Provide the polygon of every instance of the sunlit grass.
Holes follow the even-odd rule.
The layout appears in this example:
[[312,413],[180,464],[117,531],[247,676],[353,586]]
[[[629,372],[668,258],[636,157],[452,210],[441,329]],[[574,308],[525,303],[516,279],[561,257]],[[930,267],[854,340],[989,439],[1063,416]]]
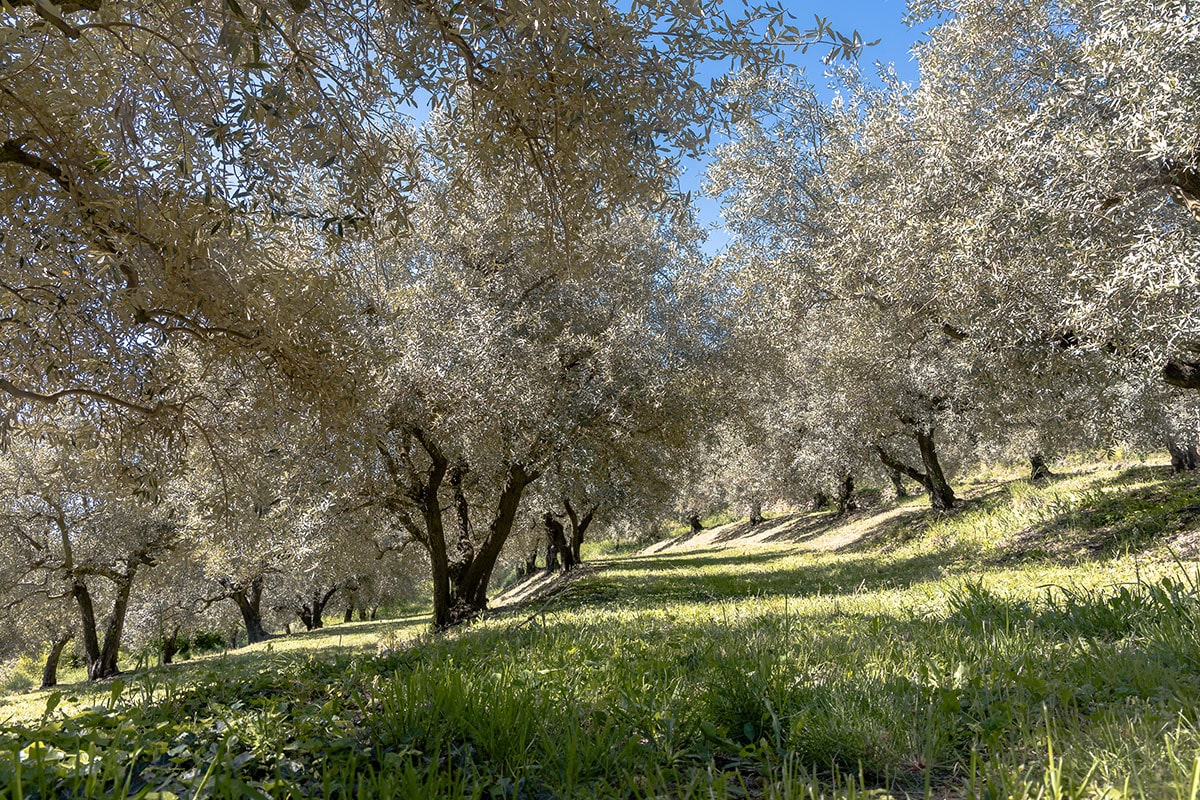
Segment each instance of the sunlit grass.
[[44,694],[6,700],[27,727],[9,727],[0,737],[0,779],[13,797],[18,764],[25,793],[133,796],[153,790],[230,797],[266,796],[803,798],[898,797],[1198,797],[1200,785],[1200,591],[1192,543],[1200,483],[1143,467],[1081,471],[1038,486],[1010,477],[969,486],[966,506],[947,515],[929,512],[919,499],[842,520],[815,514],[774,520],[779,538],[768,544],[690,547],[686,536],[665,552],[605,555],[603,564],[553,594],[444,635],[430,635],[424,617],[340,625],[165,669],[150,670],[56,709],[43,724]]

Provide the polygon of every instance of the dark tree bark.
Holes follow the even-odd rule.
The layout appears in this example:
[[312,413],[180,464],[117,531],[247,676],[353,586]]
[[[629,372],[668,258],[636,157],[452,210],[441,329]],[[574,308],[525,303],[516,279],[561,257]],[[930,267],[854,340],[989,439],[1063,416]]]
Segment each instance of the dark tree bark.
[[704,530],[704,528],[697,513],[688,516],[689,525],[691,534],[696,534]]
[[99,665],[101,656],[101,646],[98,635],[94,606],[86,583],[81,579],[76,579],[72,587],[72,596],[75,601],[80,613],[81,625],[81,635],[87,667],[88,679],[92,680],[93,665]]
[[830,498],[823,492],[818,492],[814,494],[812,501],[811,508],[814,511],[822,510],[828,506],[830,502]]
[[857,502],[854,496],[855,483],[852,475],[846,474],[837,487],[837,516],[842,516],[849,512],[857,509]]
[[324,592],[319,588],[314,589],[308,600],[299,604],[296,612],[307,630],[311,630],[323,628],[323,613],[326,606],[333,596],[340,588],[340,584],[335,584]]
[[496,513],[489,527],[487,536],[459,579],[454,582],[453,595],[460,608],[461,617],[451,621],[456,622],[476,616],[487,608],[486,593],[490,578],[503,547],[511,532],[524,491],[541,474],[535,471],[528,471],[522,464],[512,464],[503,490],[498,500]]
[[358,593],[361,587],[357,578],[352,578],[343,585],[343,589],[346,595],[347,601],[347,605],[343,617],[343,622],[348,623],[353,621],[354,613],[359,604]]
[[1048,480],[1054,477],[1046,462],[1043,453],[1035,453],[1030,456],[1030,481],[1035,482]]
[[[498,498],[495,515],[481,542],[476,545],[471,534],[469,509],[463,489],[463,477],[468,471],[467,465],[456,465],[451,473],[449,461],[436,442],[421,429],[413,428],[402,431],[409,441],[418,444],[428,457],[429,465],[418,468],[406,452],[394,455],[385,441],[377,441],[377,449],[397,491],[396,499],[384,501],[413,537],[424,546],[429,555],[433,589],[434,627],[443,629],[476,616],[486,608],[486,592],[495,565],[511,531],[525,488],[539,477],[539,472],[527,470],[522,464],[510,464],[505,485]],[[452,489],[458,529],[453,553],[450,552],[443,523],[443,510],[439,492],[447,481]],[[420,514],[419,521],[409,515],[408,508],[415,508]]]
[[892,469],[886,469],[893,488],[894,494],[897,499],[902,499],[907,497],[908,493],[903,481],[903,476],[899,471]]
[[546,527],[549,552],[553,552],[557,557],[561,559],[563,572],[573,569],[576,564],[571,547],[567,541],[563,525],[557,520],[551,512],[547,512],[543,518],[543,523]]
[[1166,445],[1171,458],[1172,470],[1175,474],[1186,471],[1195,471],[1200,464],[1200,451],[1195,440],[1184,440],[1174,434],[1167,436]]
[[174,657],[179,651],[179,641],[180,627],[177,625],[168,632],[164,632],[162,636],[161,647],[161,664],[172,664]]
[[1200,389],[1200,363],[1178,359],[1171,359],[1163,366],[1163,378],[1166,383],[1179,388],[1194,389]]
[[957,500],[953,491],[945,477],[938,460],[932,432],[917,428],[914,433],[917,439],[925,472],[916,469],[898,460],[880,446],[876,446],[876,452],[885,466],[921,484],[929,494],[931,507],[937,510],[947,510],[953,507]]
[[109,617],[105,632],[103,645],[100,655],[100,662],[94,676],[89,669],[89,679],[105,678],[119,674],[118,663],[119,647],[127,612],[132,584],[132,574],[118,582],[113,611]]
[[526,553],[519,574],[522,577],[532,574],[536,569],[536,565],[539,551],[539,547],[535,544],[530,551]]
[[762,503],[758,500],[752,501],[749,518],[749,523],[752,527],[764,521],[764,518],[762,512]]
[[568,499],[564,499],[564,506],[571,525],[570,550],[576,566],[581,562],[581,549],[587,530],[593,519],[598,507],[594,505],[581,516],[573,506]]
[[[230,599],[237,605],[242,615],[247,632],[248,644],[254,644],[271,638],[271,634],[265,630],[262,620],[261,607],[264,584],[264,579],[261,575],[253,578],[247,583],[232,587],[229,594]],[[232,646],[236,648],[236,638]]]
[[416,501],[421,513],[424,526],[423,541],[430,556],[431,576],[433,583],[434,622],[436,627],[444,628],[452,624],[451,571],[442,519],[442,509],[438,494],[447,474],[449,464],[447,459],[438,447],[418,429],[413,435],[425,450],[430,459],[430,466],[421,482],[416,488]]
[[456,540],[450,553],[450,572],[452,583],[459,580],[475,556],[474,544],[471,532],[469,507],[463,487],[463,481],[468,469],[464,464],[457,464],[449,473],[449,483],[452,489],[457,530]]
[[62,654],[67,644],[74,638],[74,632],[69,632],[58,637],[52,643],[44,665],[41,688],[50,688],[57,685],[57,672]]
[[77,578],[72,588],[72,593],[80,612],[82,636],[87,664],[87,677],[89,681],[101,680],[119,674],[118,663],[119,646],[125,620],[133,578],[136,567],[130,566],[125,573],[112,575],[116,588],[113,610],[106,622],[103,639],[98,632],[98,624],[91,595],[86,583],[82,578]]
[[932,429],[917,428],[915,432],[927,478],[925,485],[930,495],[931,506],[938,510],[947,510],[953,508],[957,501],[955,494],[944,474],[938,458]]

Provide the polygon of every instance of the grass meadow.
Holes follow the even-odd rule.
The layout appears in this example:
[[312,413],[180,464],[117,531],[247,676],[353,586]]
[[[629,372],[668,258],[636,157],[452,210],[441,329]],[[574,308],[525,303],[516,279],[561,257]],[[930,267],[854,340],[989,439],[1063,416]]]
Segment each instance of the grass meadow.
[[446,634],[430,634],[426,616],[340,625],[166,668],[146,669],[105,685],[9,695],[0,704],[0,797],[182,798],[427,797],[534,800],[557,798],[1200,798],[1200,587],[1195,557],[1200,526],[1200,480],[1155,466],[1089,467],[1040,485],[994,475],[965,487],[966,504],[950,514],[933,514],[920,496],[836,520],[827,513],[797,514],[763,523],[762,535],[737,522],[696,543],[683,534],[648,553],[598,556],[558,590]]

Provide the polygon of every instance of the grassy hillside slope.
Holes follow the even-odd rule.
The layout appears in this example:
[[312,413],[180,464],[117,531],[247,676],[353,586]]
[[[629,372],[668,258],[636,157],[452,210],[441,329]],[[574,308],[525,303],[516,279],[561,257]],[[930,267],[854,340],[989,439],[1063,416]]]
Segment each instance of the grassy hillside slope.
[[9,725],[0,731],[0,782],[8,796],[429,797],[511,798],[606,797],[1187,797],[1200,797],[1200,605],[1194,538],[1200,523],[1200,481],[1141,466],[1080,472],[1041,486],[993,479],[967,488],[968,504],[951,514],[933,514],[918,498],[839,521],[820,513],[730,526],[589,566],[578,577],[450,635],[430,636],[420,618],[334,626],[318,636],[291,637],[172,671],[152,670],[45,712],[42,694],[8,699]]

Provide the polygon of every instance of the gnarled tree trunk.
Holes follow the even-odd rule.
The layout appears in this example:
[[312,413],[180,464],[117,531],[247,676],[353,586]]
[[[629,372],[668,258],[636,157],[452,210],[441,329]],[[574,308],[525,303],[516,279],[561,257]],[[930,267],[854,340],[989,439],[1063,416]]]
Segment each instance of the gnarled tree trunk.
[[116,588],[113,610],[106,623],[103,639],[99,636],[93,601],[85,581],[77,577],[72,587],[72,593],[80,612],[82,636],[87,664],[87,680],[92,681],[104,679],[119,674],[118,663],[119,646],[127,611],[132,580],[132,573],[115,580]]
[[496,513],[489,527],[487,535],[468,565],[454,582],[453,595],[459,608],[459,618],[451,620],[450,624],[475,616],[487,609],[486,592],[490,578],[503,547],[512,529],[524,491],[541,474],[535,471],[528,471],[522,464],[510,464],[505,486],[498,500]]
[[749,523],[752,527],[764,521],[762,510],[762,503],[758,500],[754,500],[751,505],[749,517]]
[[[486,591],[495,565],[512,528],[525,488],[540,475],[518,463],[509,464],[505,485],[499,496],[494,517],[483,540],[476,546],[472,536],[463,480],[469,469],[466,464],[455,464],[452,471],[449,460],[432,437],[418,427],[400,430],[410,443],[418,443],[429,459],[429,464],[418,470],[408,455],[394,455],[385,439],[376,442],[376,448],[403,502],[389,502],[388,506],[414,538],[424,546],[430,558],[435,627],[441,629],[472,618],[486,608]],[[450,552],[443,523],[443,509],[439,494],[448,477],[453,494],[458,528],[454,552]],[[410,516],[406,507],[408,503],[421,513],[419,521]]]
[[539,548],[536,544],[525,554],[519,574],[522,577],[530,575],[536,570],[536,566]]
[[852,475],[846,474],[843,479],[839,482],[837,489],[837,516],[842,516],[849,512],[857,509],[857,502],[854,496],[855,483]]
[[1170,434],[1167,438],[1166,446],[1170,455],[1173,473],[1196,470],[1200,463],[1200,453],[1194,440],[1185,440],[1175,434]]
[[262,621],[261,606],[264,584],[263,575],[255,577],[246,584],[232,588],[229,596],[237,606],[242,615],[247,632],[249,645],[270,639],[272,635],[266,631]]
[[318,588],[314,589],[308,601],[300,603],[296,612],[307,630],[311,630],[323,628],[323,613],[327,604],[340,587],[337,583],[324,592]]
[[926,429],[916,428],[914,432],[920,451],[925,472],[916,469],[900,461],[889,453],[881,446],[876,447],[877,454],[886,467],[901,473],[924,486],[929,495],[931,507],[936,510],[947,510],[953,508],[957,499],[943,472],[938,459],[932,432]]
[[88,679],[92,680],[93,665],[99,665],[101,654],[101,644],[98,636],[94,605],[87,585],[81,578],[77,578],[73,583],[71,592],[80,613],[81,635],[87,667]]
[[575,564],[581,563],[581,548],[587,530],[591,523],[598,508],[594,505],[581,516],[577,512],[568,499],[564,499],[564,507],[571,524],[570,550]]
[[74,637],[74,632],[68,632],[55,639],[52,643],[44,665],[41,688],[50,688],[57,685],[57,672],[61,657],[66,646]]
[[953,508],[957,500],[954,492],[944,474],[937,455],[932,429],[918,428],[915,433],[920,451],[927,478],[925,485],[930,495],[931,506],[935,509],[942,510]]
[[108,619],[101,651],[99,665],[95,672],[89,667],[89,679],[105,678],[119,674],[118,659],[120,642],[127,613],[132,583],[132,576],[128,576],[118,583],[112,612]]
[[564,526],[548,511],[544,516],[543,521],[547,531],[548,549],[548,569],[549,567],[549,552],[553,552],[560,557],[563,571],[570,571],[576,564],[572,549],[566,539]]

